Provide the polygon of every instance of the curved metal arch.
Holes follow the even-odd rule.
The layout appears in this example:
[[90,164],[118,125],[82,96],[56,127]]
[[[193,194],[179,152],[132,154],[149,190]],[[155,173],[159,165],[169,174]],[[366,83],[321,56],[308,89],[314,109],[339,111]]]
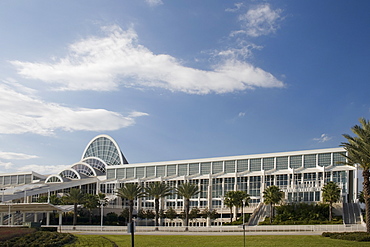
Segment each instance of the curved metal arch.
[[[105,161],[97,157],[87,157],[80,161],[88,164],[95,169],[100,171],[104,174],[106,174],[106,170],[108,165],[107,165]],[[96,162],[90,162],[90,160],[94,161],[98,161]],[[98,165],[101,164],[103,165]]]
[[[63,177],[62,177],[59,175],[56,174],[48,176],[46,180],[45,179],[45,183],[63,183],[64,181]],[[58,181],[60,182],[54,182],[48,181],[52,178],[54,177],[60,180]]]
[[[70,167],[75,170],[80,174],[83,174],[87,176],[97,176],[95,169],[87,163],[83,162],[78,162],[74,164]],[[76,170],[76,166],[80,166],[79,165],[85,166],[86,167],[91,171],[92,175],[86,174],[84,170],[82,168],[81,170],[77,169]]]
[[[97,157],[103,159],[107,165],[113,165],[128,164],[128,163],[122,152],[119,147],[115,140],[111,137],[107,135],[103,134],[104,135],[99,135],[93,138],[88,144],[83,152],[81,160],[82,160],[89,157]],[[107,157],[113,157],[109,155],[108,154],[112,153],[112,150],[104,150],[106,149],[105,145],[103,146],[102,150],[95,150],[95,145],[99,145],[99,140],[102,140],[100,139],[106,140],[111,143],[113,144],[115,150],[113,150],[118,156],[119,158],[119,162],[115,161],[114,160],[112,164],[109,162],[113,160],[106,160]]]
[[67,176],[63,176],[62,173],[67,171],[71,171],[73,173],[77,176],[77,179],[80,179],[81,179],[81,175],[74,169],[72,168],[68,168],[70,169],[65,169],[58,174],[62,177],[64,177],[68,178],[72,179],[76,179],[76,178],[72,177],[74,178],[68,176],[68,177]]

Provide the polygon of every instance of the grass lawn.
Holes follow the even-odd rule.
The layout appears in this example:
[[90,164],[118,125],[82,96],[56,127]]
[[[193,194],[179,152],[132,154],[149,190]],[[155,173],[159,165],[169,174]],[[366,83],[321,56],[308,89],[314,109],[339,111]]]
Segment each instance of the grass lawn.
[[[243,246],[243,236],[194,236],[172,235],[166,235],[162,236],[154,235],[135,235],[135,246],[142,247],[155,247],[159,246],[178,247],[204,247],[208,246],[213,247],[224,247]],[[297,246],[334,246],[338,247],[345,246],[369,246],[369,242],[356,242],[340,240],[336,240],[319,236],[303,235],[258,235],[254,236],[246,236],[246,246]],[[112,247],[112,241],[121,247],[131,247],[131,239],[129,235],[78,235],[78,242],[72,245],[65,245],[69,247],[86,246],[93,246]]]

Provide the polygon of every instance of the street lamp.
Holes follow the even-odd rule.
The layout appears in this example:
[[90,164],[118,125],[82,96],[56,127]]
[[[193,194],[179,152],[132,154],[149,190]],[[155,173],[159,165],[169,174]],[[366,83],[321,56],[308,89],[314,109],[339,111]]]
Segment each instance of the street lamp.
[[220,231],[222,232],[223,218],[223,206],[224,196],[219,197],[221,198],[221,210],[220,208],[221,214],[221,226]]
[[244,208],[246,203],[246,199],[243,199],[242,213],[243,221],[243,233],[244,247],[246,246],[245,233],[245,221],[244,212]]
[[106,199],[100,199],[99,201],[101,209],[101,231],[103,231],[103,211],[105,200]]

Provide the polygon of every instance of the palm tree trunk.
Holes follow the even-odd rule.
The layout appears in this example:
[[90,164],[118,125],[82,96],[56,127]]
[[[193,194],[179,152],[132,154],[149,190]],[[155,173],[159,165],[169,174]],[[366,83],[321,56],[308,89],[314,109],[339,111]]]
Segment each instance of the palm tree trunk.
[[233,215],[232,211],[232,207],[230,207],[230,223],[232,223],[232,219]]
[[363,185],[363,189],[365,204],[366,222],[366,229],[367,233],[370,233],[370,180],[369,182],[370,176],[370,171],[364,169],[363,172],[363,176],[364,180]]
[[271,202],[270,204],[270,225],[272,223],[273,217],[273,207]]
[[185,199],[185,231],[188,231],[189,215],[189,206],[190,202],[189,202],[190,200],[189,199]]
[[155,226],[156,226],[155,230],[158,230],[159,222],[158,224],[159,212],[159,200],[157,197],[155,200]]
[[77,203],[74,203],[74,209],[73,222],[73,226],[75,226],[77,222]]
[[133,204],[134,204],[133,200],[129,200],[129,223],[132,223],[133,211]]
[[332,202],[330,202],[329,205],[329,221],[332,221]]

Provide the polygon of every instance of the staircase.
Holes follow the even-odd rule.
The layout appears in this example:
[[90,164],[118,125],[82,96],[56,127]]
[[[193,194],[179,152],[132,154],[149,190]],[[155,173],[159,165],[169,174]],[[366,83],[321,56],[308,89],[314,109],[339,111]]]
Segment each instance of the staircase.
[[345,225],[352,224],[361,224],[361,211],[359,206],[358,203],[343,203],[343,220]]

